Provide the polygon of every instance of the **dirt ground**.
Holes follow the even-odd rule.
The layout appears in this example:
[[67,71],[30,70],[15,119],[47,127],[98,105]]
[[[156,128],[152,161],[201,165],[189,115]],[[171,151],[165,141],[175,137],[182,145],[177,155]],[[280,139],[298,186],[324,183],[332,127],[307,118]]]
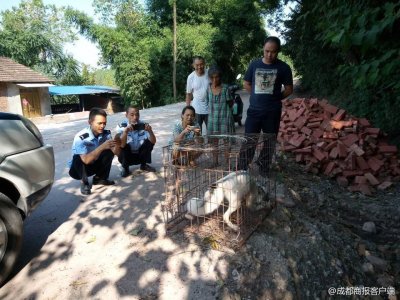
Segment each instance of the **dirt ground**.
[[[80,196],[78,184],[69,178],[64,167],[69,154],[71,137],[77,130],[63,126],[65,142],[56,142],[56,166],[59,170],[53,189],[47,200],[26,222],[24,248],[19,265],[13,277],[0,290],[0,299],[237,299],[398,299],[400,287],[400,184],[396,184],[386,191],[380,191],[369,197],[349,192],[328,178],[304,172],[304,167],[295,163],[293,157],[279,152],[273,168],[277,183],[277,204],[240,250],[223,247],[217,237],[201,238],[178,231],[166,232],[161,207],[164,196],[164,181],[160,146],[155,149],[153,164],[159,172],[143,174],[134,167],[132,177],[119,178],[118,164],[115,160],[111,176],[118,183],[112,187],[96,187],[88,198]],[[162,117],[154,117],[155,110],[142,111],[142,119],[151,118],[161,144],[165,144],[170,133],[171,119],[179,115],[182,103],[163,108]],[[47,131],[48,142],[59,139],[57,131]],[[120,120],[121,116],[110,117],[110,129]]]

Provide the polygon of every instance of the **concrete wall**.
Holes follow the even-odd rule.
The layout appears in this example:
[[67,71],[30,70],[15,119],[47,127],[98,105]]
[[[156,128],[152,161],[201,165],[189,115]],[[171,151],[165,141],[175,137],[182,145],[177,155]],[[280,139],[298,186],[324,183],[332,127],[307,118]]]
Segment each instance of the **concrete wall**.
[[7,93],[7,85],[4,83],[0,83],[0,112],[8,112],[8,108]]
[[8,87],[7,91],[8,101],[8,110],[9,112],[18,114],[23,115],[22,107],[21,104],[20,91],[18,86],[14,84],[11,83],[7,85]]

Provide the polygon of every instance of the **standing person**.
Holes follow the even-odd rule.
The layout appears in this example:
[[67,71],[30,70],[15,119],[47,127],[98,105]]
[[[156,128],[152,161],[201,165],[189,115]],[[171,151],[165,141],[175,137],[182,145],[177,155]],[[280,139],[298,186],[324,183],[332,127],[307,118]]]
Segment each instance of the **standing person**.
[[[208,122],[207,129],[208,135],[221,134],[231,134],[235,132],[235,128],[232,110],[233,101],[227,85],[222,83],[221,79],[222,75],[221,69],[216,66],[212,66],[208,72],[208,75],[211,82],[207,91],[207,95],[209,110]],[[218,156],[219,150],[213,153],[213,160],[214,166],[218,166]],[[225,138],[224,140],[225,158],[228,159],[228,154],[229,150],[226,146],[229,141]],[[211,140],[211,141],[217,149],[219,140],[216,138]]]
[[139,108],[131,105],[126,109],[126,120],[117,126],[117,134],[120,135],[121,141],[121,150],[118,159],[122,165],[123,169],[121,173],[121,177],[127,177],[129,174],[129,166],[140,164],[140,169],[149,172],[153,172],[157,171],[147,163],[151,163],[151,153],[156,142],[156,138],[150,125],[141,121],[140,116]]
[[207,98],[209,110],[208,118],[207,131],[209,135],[216,134],[227,134],[234,133],[235,131],[234,121],[232,111],[233,100],[229,92],[228,85],[222,83],[221,79],[222,73],[220,68],[216,66],[212,66],[208,72],[210,83],[209,87],[207,91]]
[[[277,58],[281,48],[281,43],[278,37],[271,36],[265,39],[263,50],[263,57],[255,60],[250,63],[244,78],[244,87],[250,94],[250,105],[247,112],[247,116],[245,124],[245,133],[270,133],[277,134],[279,130],[280,121],[282,106],[282,100],[292,94],[293,90],[293,81],[291,68],[284,62]],[[273,151],[269,152],[265,144],[258,159],[260,170],[265,174],[268,170]],[[245,159],[243,168],[247,168],[247,164],[251,161],[254,155],[255,148],[250,148]],[[276,144],[274,139],[273,145]]]
[[89,184],[88,177],[94,175],[92,185],[112,185],[116,183],[108,179],[114,155],[118,155],[120,150],[120,141],[118,138],[112,139],[110,130],[105,129],[107,121],[107,114],[103,109],[97,108],[91,108],[89,115],[89,126],[76,134],[72,146],[72,159],[69,163],[70,168],[69,175],[73,178],[81,181],[81,194],[88,195],[92,192]]
[[207,90],[209,83],[207,72],[205,68],[205,61],[203,57],[199,56],[195,56],[193,60],[193,65],[194,71],[189,75],[187,79],[186,94],[186,105],[188,106],[192,105],[196,112],[196,120],[202,130],[202,125],[204,122],[207,127],[208,117],[207,92]]

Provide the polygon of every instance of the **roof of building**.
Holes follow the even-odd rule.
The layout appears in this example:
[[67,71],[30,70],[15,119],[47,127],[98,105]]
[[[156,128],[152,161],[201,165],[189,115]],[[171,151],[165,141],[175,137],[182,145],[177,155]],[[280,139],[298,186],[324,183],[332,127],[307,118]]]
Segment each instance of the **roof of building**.
[[0,56],[0,82],[21,83],[29,83],[54,82],[54,81],[24,65],[20,64],[9,58]]
[[106,93],[119,94],[120,90],[117,88],[115,88],[107,86],[101,86],[91,85],[89,86],[50,86],[49,89],[49,94],[52,95],[72,95],[93,94],[101,94]]

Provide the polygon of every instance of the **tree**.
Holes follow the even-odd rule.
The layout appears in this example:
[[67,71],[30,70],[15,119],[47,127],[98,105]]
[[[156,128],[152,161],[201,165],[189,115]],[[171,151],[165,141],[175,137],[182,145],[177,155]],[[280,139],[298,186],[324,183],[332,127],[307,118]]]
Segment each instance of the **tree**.
[[[219,64],[226,73],[226,81],[231,81],[238,72],[243,72],[251,58],[261,55],[262,42],[265,37],[265,32],[261,14],[268,6],[262,0],[254,1],[232,0],[176,0],[177,20],[178,25],[176,29],[176,71],[174,72],[173,27],[172,5],[175,0],[170,1],[147,1],[148,7],[146,12],[135,0],[94,0],[95,8],[103,17],[103,24],[96,24],[83,13],[70,9],[68,13],[69,20],[79,26],[81,32],[91,39],[95,40],[99,43],[104,61],[110,65],[115,71],[115,78],[127,104],[132,103],[145,107],[160,105],[173,102],[175,98],[184,100],[186,76],[192,71],[192,56],[197,55],[204,56],[207,62],[211,64]],[[176,96],[171,81],[171,72],[176,74]]]
[[1,13],[0,30],[0,39],[2,42],[0,46],[0,55],[9,57],[20,63],[41,71],[58,82],[72,82],[76,83],[80,82],[78,63],[70,56],[63,54],[62,49],[62,44],[66,42],[74,40],[75,35],[63,18],[64,9],[58,9],[53,5],[44,5],[42,0],[21,1],[18,7],[14,7]]
[[369,118],[376,126],[391,132],[397,131],[400,126],[400,121],[396,114],[400,109],[400,74],[398,70],[400,66],[399,52],[400,46],[399,26],[400,18],[400,3],[396,1],[387,1],[383,4],[375,1],[355,1],[345,2],[336,0],[328,1],[316,0],[318,1],[302,0],[295,10],[290,20],[286,22],[287,31],[285,35],[287,42],[285,49],[292,58],[296,69],[302,76],[302,83],[309,88],[318,96],[328,97],[332,101],[356,116]]

